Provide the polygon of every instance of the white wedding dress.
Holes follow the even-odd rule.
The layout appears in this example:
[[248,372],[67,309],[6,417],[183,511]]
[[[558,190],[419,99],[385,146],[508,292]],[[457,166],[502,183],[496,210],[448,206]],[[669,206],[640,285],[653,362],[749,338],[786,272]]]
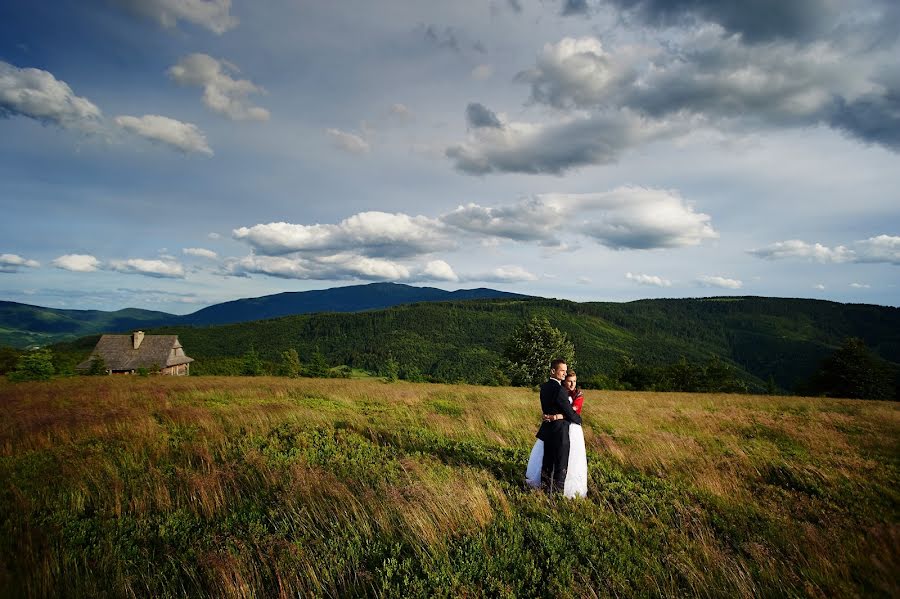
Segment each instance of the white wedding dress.
[[[583,497],[587,495],[587,480],[588,476],[585,444],[582,425],[570,423],[569,428],[570,447],[566,480],[563,491],[564,496],[568,498]],[[537,439],[531,452],[526,472],[526,481],[529,486],[536,488],[541,488],[541,472],[544,450],[544,441]]]

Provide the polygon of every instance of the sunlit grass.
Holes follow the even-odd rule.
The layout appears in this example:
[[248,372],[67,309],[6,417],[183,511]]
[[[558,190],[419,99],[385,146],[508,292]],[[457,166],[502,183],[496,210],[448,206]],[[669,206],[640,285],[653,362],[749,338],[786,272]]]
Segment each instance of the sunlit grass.
[[900,409],[892,403],[757,396],[587,392],[584,433],[589,456],[590,492],[585,500],[554,500],[523,488],[522,477],[539,416],[537,396],[532,390],[335,379],[98,377],[13,385],[0,382],[0,596],[397,596],[643,596],[647,595],[760,596],[897,596],[900,546],[898,472]]

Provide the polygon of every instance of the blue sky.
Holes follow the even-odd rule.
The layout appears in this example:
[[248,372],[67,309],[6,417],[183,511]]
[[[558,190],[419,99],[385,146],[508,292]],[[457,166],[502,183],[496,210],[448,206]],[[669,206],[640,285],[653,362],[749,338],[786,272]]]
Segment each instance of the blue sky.
[[894,1],[510,0],[444,2],[156,0],[38,0],[0,4],[0,299],[57,307],[115,309],[131,306],[180,313],[236,298],[383,280],[452,289],[482,286],[577,301],[757,294],[900,306],[900,61],[900,11]]

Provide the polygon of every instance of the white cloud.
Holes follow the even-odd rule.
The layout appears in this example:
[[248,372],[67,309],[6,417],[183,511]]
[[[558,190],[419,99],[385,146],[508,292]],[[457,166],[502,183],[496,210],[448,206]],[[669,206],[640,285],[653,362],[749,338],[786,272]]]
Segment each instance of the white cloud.
[[58,125],[62,127],[92,131],[98,129],[101,116],[101,109],[85,98],[76,96],[68,84],[57,79],[49,72],[33,68],[19,68],[0,60],[0,117],[9,114],[18,115]]
[[183,254],[199,257],[201,257],[213,260],[217,259],[218,257],[217,253],[211,250],[203,248],[183,248]]
[[472,69],[471,73],[471,77],[476,80],[480,81],[484,81],[490,79],[493,74],[493,68],[489,65],[485,64],[481,64]]
[[195,125],[158,115],[146,115],[142,117],[126,116],[119,116],[114,119],[116,124],[129,131],[152,141],[161,143],[186,153],[197,152],[211,156],[213,152],[207,144],[205,136]]
[[454,247],[454,243],[447,235],[444,226],[439,221],[422,216],[411,217],[405,214],[394,214],[374,211],[356,214],[336,224],[324,224],[304,225],[281,222],[256,225],[250,228],[242,227],[233,231],[233,236],[237,239],[247,241],[258,251],[272,255],[287,254],[293,252],[351,251],[373,256],[410,256]]
[[625,274],[625,278],[640,285],[663,287],[669,287],[672,285],[671,281],[655,275],[639,274],[634,274],[630,272]]
[[739,289],[743,287],[743,282],[739,280],[717,276],[712,276],[704,275],[699,277],[696,281],[698,285],[708,287],[716,287],[728,289]]
[[866,239],[854,242],[851,247],[841,245],[831,248],[818,243],[808,243],[801,240],[789,240],[775,243],[765,247],[748,251],[749,253],[761,258],[771,260],[794,259],[807,259],[822,263],[887,263],[900,265],[900,236],[880,235]]
[[373,258],[347,253],[340,253],[331,255],[307,257],[299,256],[284,257],[280,256],[264,256],[252,255],[228,262],[226,272],[233,275],[252,274],[263,274],[280,278],[314,280],[345,280],[349,279],[378,280],[405,280],[410,278],[410,270],[402,265],[385,259]]
[[40,262],[33,260],[24,258],[16,254],[0,254],[0,273],[13,273],[18,272],[20,268],[35,268],[40,267]]
[[813,287],[816,289],[822,291],[826,289],[825,285],[823,284],[817,284]]
[[353,133],[347,132],[329,127],[326,132],[332,139],[336,147],[353,154],[367,154],[370,150],[369,142],[362,137]]
[[175,27],[180,19],[205,28],[217,34],[221,34],[237,26],[239,22],[237,18],[230,14],[231,0],[112,0],[132,12],[153,20],[167,28]]
[[491,282],[522,282],[535,281],[539,278],[519,265],[505,265],[494,269],[487,273],[474,275],[465,277],[468,280],[482,281]]
[[97,258],[91,255],[79,254],[69,254],[60,256],[53,260],[51,264],[58,268],[75,272],[93,272],[99,269],[101,264]]
[[458,282],[459,278],[450,265],[446,262],[442,260],[434,260],[428,262],[422,270],[420,277],[428,280],[449,281]]
[[852,288],[857,289],[869,289],[872,287],[868,284],[864,284],[855,282],[848,285]]
[[254,105],[247,99],[247,95],[267,93],[264,89],[245,79],[234,79],[230,73],[238,73],[239,69],[231,63],[218,60],[206,54],[195,53],[181,58],[178,63],[168,70],[169,77],[181,85],[203,87],[203,103],[212,110],[234,120],[266,121],[270,115],[266,109]]
[[444,222],[465,231],[522,241],[536,241],[547,246],[560,246],[560,235],[583,234],[606,246],[616,249],[643,249],[680,247],[696,245],[705,240],[719,237],[711,225],[709,215],[697,212],[675,192],[641,187],[621,187],[611,191],[587,194],[570,194],[554,193],[537,195],[514,204],[492,208],[471,204],[459,207],[441,218]]
[[208,238],[213,240],[217,240],[221,238],[221,234],[214,232],[209,232],[207,236]]
[[398,119],[402,120],[406,120],[412,118],[412,113],[410,109],[405,105],[401,103],[394,103],[389,110],[390,115]]
[[128,259],[124,260],[110,260],[106,269],[128,274],[138,274],[160,278],[184,278],[185,274],[183,266],[179,263],[170,261],[158,260],[136,259]]

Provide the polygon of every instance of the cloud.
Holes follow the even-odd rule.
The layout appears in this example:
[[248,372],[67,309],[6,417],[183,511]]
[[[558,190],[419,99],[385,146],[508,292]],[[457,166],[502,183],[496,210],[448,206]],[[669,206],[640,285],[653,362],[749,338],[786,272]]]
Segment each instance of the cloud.
[[0,117],[18,115],[63,127],[91,131],[98,129],[102,114],[100,109],[86,98],[76,96],[68,84],[57,79],[49,72],[33,68],[19,68],[0,60]]
[[608,52],[597,38],[566,38],[555,44],[547,44],[539,54],[534,67],[518,74],[517,80],[531,85],[531,101],[563,109],[585,109],[597,112],[631,111],[649,119],[694,120],[726,130],[817,126],[823,124],[868,143],[875,143],[900,152],[900,77],[894,64],[895,49],[882,52],[851,52],[833,40],[822,40],[806,45],[784,42],[748,46],[739,36],[727,35],[717,26],[706,26],[687,35],[680,41],[650,46],[625,46]]
[[280,256],[261,256],[252,254],[243,258],[230,261],[226,268],[227,273],[232,275],[253,274],[263,274],[280,278],[312,280],[406,280],[410,278],[410,271],[407,267],[389,260],[374,258],[348,253],[306,257],[296,255],[288,257]]
[[566,16],[580,15],[583,16],[589,14],[589,7],[586,0],[563,0],[563,5],[561,11],[561,15]]
[[69,254],[60,256],[53,260],[51,264],[58,268],[74,272],[93,272],[99,269],[101,265],[100,261],[92,255],[78,254]]
[[740,34],[744,40],[751,42],[761,42],[788,38],[807,39],[833,25],[841,9],[847,10],[842,4],[824,0],[794,0],[787,2],[776,0],[758,0],[754,2],[711,0],[607,0],[612,4],[651,25],[664,26],[689,24],[699,22],[710,22],[718,24],[730,33]]
[[626,149],[648,141],[672,136],[675,132],[671,124],[665,121],[651,121],[626,112],[614,114],[603,114],[584,117],[568,117],[555,123],[539,124],[520,122],[508,122],[499,127],[472,127],[465,142],[448,147],[444,154],[453,161],[456,169],[466,174],[481,175],[498,172],[560,175],[564,172],[579,167],[614,163]]
[[170,261],[158,260],[136,259],[128,259],[124,260],[110,260],[106,267],[109,270],[129,274],[138,274],[158,278],[184,278],[185,274],[183,266],[179,263]]
[[481,81],[485,81],[491,78],[493,74],[493,68],[489,65],[485,64],[481,64],[473,68],[471,72],[471,76],[474,80]]
[[188,255],[210,259],[215,261],[218,257],[218,254],[212,250],[201,248],[183,248],[182,252],[186,255]]
[[630,272],[625,274],[625,278],[639,285],[663,287],[669,287],[673,284],[668,280],[655,275],[639,274],[634,274]]
[[855,282],[848,285],[852,288],[857,289],[869,289],[872,287],[868,284],[864,284],[856,282]]
[[221,234],[214,232],[209,232],[207,236],[208,238],[213,240],[217,240],[221,238]]
[[114,119],[116,124],[124,129],[154,142],[161,143],[186,153],[198,152],[210,156],[214,153],[207,144],[205,136],[195,125],[158,115],[146,115],[142,117],[126,116],[119,116]]
[[704,240],[718,238],[707,214],[697,213],[676,192],[638,187],[621,187],[611,191],[588,194],[540,194],[511,205],[496,207],[483,207],[476,204],[461,206],[442,217],[444,223],[468,232],[520,241],[535,241],[549,247],[560,246],[562,236],[585,235],[601,244],[614,249],[638,249],[671,248],[697,245]]
[[407,120],[413,117],[412,111],[405,105],[401,103],[395,103],[390,106],[389,112],[390,116],[400,120]]
[[441,281],[450,281],[454,282],[459,281],[459,278],[450,265],[446,262],[442,260],[434,260],[428,262],[422,270],[419,276],[421,279]]
[[825,290],[826,288],[824,284],[817,284],[813,287],[817,290]]
[[467,107],[466,112],[467,122],[469,127],[474,128],[488,127],[495,128],[502,128],[503,126],[501,122],[495,113],[480,103],[470,103]]
[[466,280],[507,283],[536,281],[538,277],[520,266],[514,265],[505,265],[494,269],[487,273],[467,276]]
[[432,24],[427,26],[424,32],[424,36],[427,41],[438,47],[452,50],[454,52],[459,53],[461,49],[456,33],[452,27],[446,27],[442,30],[437,26]]
[[831,248],[818,243],[808,243],[801,240],[789,240],[772,244],[763,248],[750,250],[749,253],[758,257],[770,260],[797,259],[804,259],[824,263],[885,263],[900,265],[900,236],[879,235],[868,239],[854,242],[851,247],[841,245]]
[[116,3],[133,13],[152,20],[167,28],[175,27],[180,20],[189,22],[207,29],[217,34],[221,34],[237,26],[239,22],[237,18],[230,14],[231,0],[112,0]]
[[169,76],[180,85],[202,87],[204,104],[212,110],[234,120],[266,121],[270,115],[266,109],[254,105],[247,99],[247,95],[267,93],[264,89],[245,79],[234,79],[230,73],[238,73],[239,69],[231,63],[218,60],[208,55],[197,53],[182,57],[178,63],[168,70]]
[[704,275],[697,278],[696,283],[701,286],[708,287],[716,287],[728,289],[739,289],[743,287],[743,282],[739,280],[717,276],[712,276]]
[[455,244],[440,221],[422,216],[413,217],[402,213],[395,214],[374,211],[355,214],[337,224],[323,224],[307,225],[278,222],[238,228],[233,231],[233,238],[246,241],[258,251],[270,255],[280,255],[296,252],[321,252],[350,251],[372,256],[387,256],[400,257],[417,255],[452,248]]
[[40,262],[33,260],[24,258],[16,254],[0,254],[0,273],[16,273],[22,268],[36,268],[40,267]]
[[330,128],[325,131],[332,139],[336,147],[353,154],[361,155],[369,153],[370,149],[370,144],[362,137],[353,133],[343,131],[338,129]]

